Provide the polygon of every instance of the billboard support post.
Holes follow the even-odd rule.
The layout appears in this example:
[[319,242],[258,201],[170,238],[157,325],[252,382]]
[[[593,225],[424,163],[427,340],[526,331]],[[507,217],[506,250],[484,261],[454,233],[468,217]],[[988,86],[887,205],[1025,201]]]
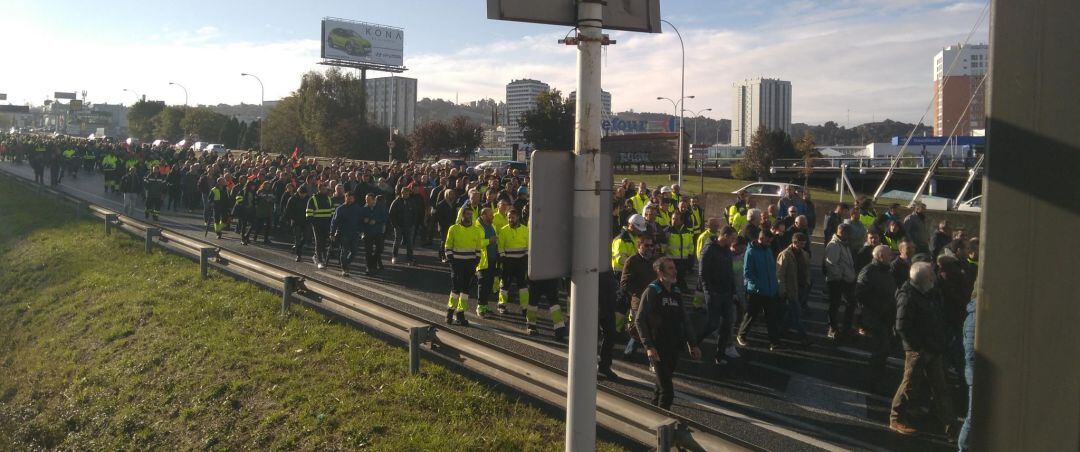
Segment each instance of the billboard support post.
[[595,1],[582,1],[577,4],[578,40],[578,70],[574,164],[573,221],[570,304],[570,332],[566,430],[566,451],[594,450],[595,446],[596,426],[596,355],[598,307],[596,299],[599,289],[598,257],[600,198],[599,166],[601,107],[601,51],[603,15],[603,3]]

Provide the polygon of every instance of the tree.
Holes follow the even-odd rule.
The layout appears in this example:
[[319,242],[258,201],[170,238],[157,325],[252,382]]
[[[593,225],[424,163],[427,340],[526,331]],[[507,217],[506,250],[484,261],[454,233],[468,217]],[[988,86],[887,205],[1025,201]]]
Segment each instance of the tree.
[[794,146],[789,135],[781,130],[769,131],[764,125],[760,125],[751,138],[751,144],[747,149],[743,161],[748,170],[759,179],[763,179],[768,172],[774,160],[778,158],[794,158],[796,154]]
[[[312,71],[304,75],[296,95],[299,99],[299,112],[301,129],[307,142],[313,144],[318,155],[333,156],[345,155],[350,145],[355,142],[342,139],[345,135],[359,138],[357,133],[365,123],[362,87],[362,81],[355,76],[334,67],[324,74]],[[347,131],[341,128],[353,128]]]
[[289,154],[297,147],[306,154],[310,149],[310,145],[305,138],[302,130],[299,109],[300,100],[295,94],[284,98],[268,113],[265,125],[257,126],[253,123],[249,128],[249,136],[252,128],[262,127],[263,143],[268,151]]
[[431,121],[421,125],[415,129],[409,137],[409,158],[416,160],[431,156],[437,156],[449,150],[453,145],[453,140],[450,128],[444,121]]
[[575,103],[563,98],[557,89],[539,93],[536,109],[523,113],[519,121],[525,141],[533,144],[535,149],[558,150],[573,150],[574,142]]
[[157,138],[166,139],[172,142],[176,142],[183,138],[184,132],[180,124],[189,109],[187,106],[167,106],[153,118],[153,133]]
[[802,171],[804,178],[804,186],[808,186],[809,177],[814,169],[811,160],[822,156],[815,148],[816,144],[812,135],[808,130],[797,142],[795,146],[797,152],[803,160],[804,167]]
[[141,100],[132,105],[128,112],[129,135],[145,141],[153,139],[154,125],[153,118],[165,108],[164,103],[160,102],[149,102]]
[[189,110],[185,115],[180,125],[186,134],[195,136],[202,141],[206,141],[220,138],[225,127],[229,120],[226,116],[215,112],[207,107],[197,107]]
[[246,121],[240,121],[239,125],[238,142],[238,147],[245,149],[249,149],[252,148],[247,140],[248,134],[248,125]]
[[239,146],[239,137],[240,129],[239,122],[235,116],[234,116],[224,122],[218,141],[226,146],[226,148],[235,149]]
[[463,116],[456,116],[450,122],[448,129],[452,148],[461,150],[466,159],[483,142],[483,130],[481,125]]

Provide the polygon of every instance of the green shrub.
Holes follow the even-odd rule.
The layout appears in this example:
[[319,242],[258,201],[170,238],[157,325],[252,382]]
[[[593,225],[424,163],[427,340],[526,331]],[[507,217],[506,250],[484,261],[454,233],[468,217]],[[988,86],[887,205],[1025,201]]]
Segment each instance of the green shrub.
[[731,174],[734,179],[747,180],[754,180],[753,171],[743,162],[737,162],[731,165]]

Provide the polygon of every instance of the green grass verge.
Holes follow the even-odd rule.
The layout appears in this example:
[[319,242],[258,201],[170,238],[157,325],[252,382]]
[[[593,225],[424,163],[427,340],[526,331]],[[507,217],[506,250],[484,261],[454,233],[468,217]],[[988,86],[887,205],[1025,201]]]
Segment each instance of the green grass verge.
[[72,210],[0,180],[0,443],[10,450],[55,449],[123,450],[133,449],[474,450],[562,450],[564,424],[534,407],[433,363],[424,363],[422,376],[408,375],[406,351],[306,309],[294,308],[293,316],[279,316],[279,296],[219,274],[203,281],[192,261],[160,252],[147,256],[140,241],[120,233],[106,238],[99,222],[73,220]]

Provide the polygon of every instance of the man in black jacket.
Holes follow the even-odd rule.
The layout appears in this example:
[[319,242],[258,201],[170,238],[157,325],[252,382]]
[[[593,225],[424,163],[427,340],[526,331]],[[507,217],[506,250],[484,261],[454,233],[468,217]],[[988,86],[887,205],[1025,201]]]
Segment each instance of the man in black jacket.
[[411,189],[404,187],[400,189],[400,195],[392,201],[389,210],[389,221],[394,228],[395,234],[391,264],[398,264],[397,256],[400,247],[405,247],[406,255],[410,265],[415,266],[416,262],[414,256],[414,242],[416,226],[421,220],[423,215],[421,206],[412,199],[413,193]]
[[895,321],[895,304],[896,285],[891,272],[890,262],[892,258],[891,249],[885,245],[877,245],[872,252],[872,262],[863,267],[858,275],[856,283],[856,297],[862,308],[862,325],[867,328],[872,342],[869,365],[877,382],[884,375],[887,358],[892,345],[892,326]]
[[736,359],[740,357],[733,344],[728,344],[732,329],[734,312],[732,302],[735,290],[735,279],[732,254],[730,248],[737,234],[733,227],[727,226],[720,231],[719,236],[705,243],[702,249],[698,275],[705,297],[707,312],[707,318],[702,331],[696,342],[700,344],[715,331],[719,330],[714,362],[720,364],[725,356],[730,359]]
[[286,192],[287,199],[283,200],[284,208],[283,221],[286,221],[291,227],[294,245],[293,245],[296,255],[296,262],[300,262],[302,257],[307,227],[307,223],[306,210],[308,202],[307,190],[305,186],[300,186],[293,195],[289,196],[288,192]]
[[943,360],[946,349],[945,328],[942,314],[943,310],[939,292],[935,289],[935,275],[932,264],[928,262],[915,262],[911,267],[909,274],[910,279],[897,291],[897,305],[895,329],[901,340],[905,353],[905,362],[902,380],[892,400],[890,416],[890,429],[898,433],[908,435],[918,432],[907,423],[914,386],[929,385],[933,400],[933,411],[946,427],[946,434],[956,426],[945,378]]
[[693,360],[700,359],[700,351],[696,344],[692,324],[682,303],[682,296],[676,284],[676,266],[670,258],[663,257],[656,260],[652,266],[657,279],[649,284],[641,295],[641,302],[635,314],[635,323],[656,376],[656,386],[651,404],[664,409],[670,409],[674,395],[672,378],[676,368],[681,350],[684,346],[688,348]]

